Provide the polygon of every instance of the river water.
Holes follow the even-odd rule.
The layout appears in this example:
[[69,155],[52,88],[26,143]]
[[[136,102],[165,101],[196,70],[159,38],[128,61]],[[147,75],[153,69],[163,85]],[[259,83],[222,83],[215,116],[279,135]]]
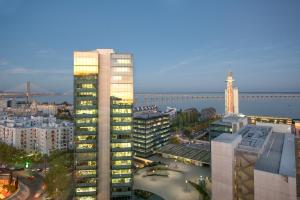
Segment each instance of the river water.
[[[262,115],[284,117],[290,117],[296,119],[300,119],[300,93],[239,93],[243,96],[274,95],[288,95],[299,95],[295,98],[240,98],[239,103],[240,114],[241,113],[248,115]],[[165,110],[167,106],[171,107],[175,107],[178,109],[184,109],[194,107],[200,110],[207,107],[215,107],[218,113],[224,113],[224,98],[213,99],[212,97],[207,99],[168,101],[163,103],[159,102],[152,102],[148,100],[148,104],[152,104],[155,103],[161,110]],[[66,101],[72,103],[74,98],[71,96],[54,96],[50,97],[38,97],[34,99],[43,102],[53,102],[60,103]],[[204,96],[223,96],[223,93],[186,93],[183,95]],[[135,106],[141,106],[145,103],[143,95],[136,95],[135,100],[136,98]]]

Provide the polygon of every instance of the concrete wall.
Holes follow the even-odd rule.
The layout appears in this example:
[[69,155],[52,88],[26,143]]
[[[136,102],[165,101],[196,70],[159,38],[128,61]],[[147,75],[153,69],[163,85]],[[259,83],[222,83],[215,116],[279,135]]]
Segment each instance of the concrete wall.
[[229,143],[220,141],[212,140],[211,145],[211,158],[212,180],[212,200],[233,200],[234,196],[234,178],[233,180],[234,172],[234,149],[241,140],[243,138],[239,135],[236,139]]
[[237,87],[236,86],[233,90],[234,104],[234,112],[235,114],[239,114],[239,92]]
[[292,129],[291,125],[283,124],[266,123],[261,122],[257,122],[256,125],[259,126],[269,126],[273,128],[273,132],[284,133],[292,133]]
[[98,117],[98,176],[99,180],[98,185],[98,190],[97,199],[110,199],[110,155],[110,90],[111,68],[111,53],[113,53],[113,49],[98,49],[99,55],[99,64],[100,62],[98,80],[99,80],[98,91],[99,96],[98,103],[98,110],[99,108]]
[[275,174],[263,171],[258,170],[254,170],[254,194],[255,200],[296,200],[296,179],[295,177],[291,177],[283,176],[279,174]]

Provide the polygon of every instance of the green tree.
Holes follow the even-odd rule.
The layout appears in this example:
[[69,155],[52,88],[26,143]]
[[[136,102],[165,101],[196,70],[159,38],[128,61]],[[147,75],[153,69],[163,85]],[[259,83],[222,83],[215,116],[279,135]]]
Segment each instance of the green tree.
[[49,163],[49,170],[45,177],[46,191],[49,197],[51,197],[58,200],[62,200],[67,199],[67,197],[71,191],[72,181],[72,176],[70,172],[69,174],[70,169],[72,169],[73,165],[73,155],[71,151],[56,151],[52,153],[48,159]]
[[191,139],[191,132],[192,132],[191,128],[190,128],[187,127],[183,129],[183,132],[186,137],[190,139]]
[[172,136],[170,139],[170,143],[173,144],[180,144],[180,139],[176,136]]

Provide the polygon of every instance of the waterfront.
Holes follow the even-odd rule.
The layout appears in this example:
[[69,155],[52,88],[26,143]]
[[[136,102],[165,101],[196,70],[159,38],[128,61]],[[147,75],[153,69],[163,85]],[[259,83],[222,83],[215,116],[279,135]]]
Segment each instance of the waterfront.
[[[297,119],[300,118],[300,98],[240,98],[240,112],[247,115],[265,115],[272,116],[289,117]],[[188,100],[169,102],[161,104],[161,103],[157,104],[160,109],[164,110],[167,106],[171,107],[175,107],[179,109],[184,109],[192,107],[196,107],[199,111],[204,108],[209,107],[215,107],[218,113],[224,113],[224,99],[222,98],[214,99],[210,98],[208,99]],[[73,96],[53,96],[49,97],[39,97],[35,99],[42,102],[53,102],[60,103],[64,101],[68,102],[73,103]],[[220,92],[214,93],[186,93],[183,95],[195,95],[218,96],[223,96],[224,94]],[[248,95],[252,96],[266,94],[292,94],[299,95],[299,93],[239,93],[244,96]],[[143,95],[136,95],[136,101],[135,106],[142,106],[144,103]],[[151,105],[151,102],[147,103]]]

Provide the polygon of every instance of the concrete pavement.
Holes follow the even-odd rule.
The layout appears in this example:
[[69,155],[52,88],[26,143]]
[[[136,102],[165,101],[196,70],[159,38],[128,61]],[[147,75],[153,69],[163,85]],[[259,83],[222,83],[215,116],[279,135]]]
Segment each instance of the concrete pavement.
[[199,197],[200,193],[192,186],[185,181],[188,180],[195,182],[199,180],[200,175],[204,177],[210,177],[210,169],[206,167],[200,167],[191,165],[187,165],[183,163],[177,162],[171,159],[166,159],[156,156],[148,158],[151,160],[163,162],[167,164],[172,168],[182,171],[184,173],[169,171],[169,177],[165,177],[153,176],[143,177],[146,173],[147,168],[139,170],[137,174],[135,174],[134,179],[134,189],[139,189],[149,191],[156,194],[160,196],[166,200],[197,200],[202,197]]

